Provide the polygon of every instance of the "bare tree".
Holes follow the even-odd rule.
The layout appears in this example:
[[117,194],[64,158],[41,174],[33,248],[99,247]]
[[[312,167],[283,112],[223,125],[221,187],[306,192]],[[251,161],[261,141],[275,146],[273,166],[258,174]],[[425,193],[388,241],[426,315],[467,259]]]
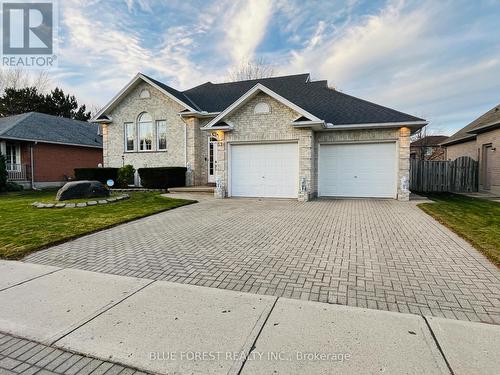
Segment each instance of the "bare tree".
[[237,81],[248,80],[273,77],[274,70],[271,64],[267,63],[262,57],[256,60],[252,60],[242,61],[240,63],[229,70],[226,81]]
[[101,106],[94,104],[93,104],[89,106],[88,110],[89,110],[91,114],[91,118],[93,118],[102,108]]
[[47,71],[43,70],[35,72],[26,70],[21,68],[17,68],[15,69],[0,69],[0,94],[2,94],[6,88],[13,88],[18,89],[28,87],[36,87],[38,92],[46,92],[52,82]]
[[[431,125],[426,125],[415,133],[409,138],[412,143],[419,141],[412,147],[415,152],[415,158],[422,160],[430,160],[438,156],[438,152],[441,152],[442,148],[437,148],[434,141],[431,136],[437,136],[442,134],[440,128],[429,126]],[[428,148],[432,149],[431,154],[427,153]]]

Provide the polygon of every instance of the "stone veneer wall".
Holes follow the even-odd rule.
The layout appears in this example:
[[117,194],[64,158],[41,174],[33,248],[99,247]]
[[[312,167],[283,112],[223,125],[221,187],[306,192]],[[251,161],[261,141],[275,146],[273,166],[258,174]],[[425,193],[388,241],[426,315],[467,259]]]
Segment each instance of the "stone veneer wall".
[[[104,127],[104,166],[109,167],[121,167],[123,163],[133,165],[135,169],[143,167],[178,166],[185,166],[185,124],[177,114],[185,108],[147,83],[142,81],[108,114],[112,117],[113,122]],[[155,151],[156,144],[152,145],[154,150],[145,152],[124,152],[124,122],[131,122],[136,123],[138,116],[143,112],[147,112],[152,116],[154,125],[156,120],[167,120],[167,151]],[[138,96],[143,89],[148,89],[150,93],[150,98],[142,99]],[[136,149],[138,142],[136,138]]]
[[320,143],[344,143],[389,141],[393,141],[397,142],[398,152],[398,170],[397,183],[398,185],[397,192],[399,200],[409,200],[409,191],[402,186],[402,182],[409,182],[409,176],[410,130],[407,128],[393,128],[391,129],[352,130],[334,131],[324,131],[316,132],[316,138],[314,154],[314,168],[315,174],[314,178],[313,193],[317,195],[318,187],[317,171],[318,169],[318,148]]
[[[188,185],[205,185],[207,181],[207,171],[208,133],[199,129],[210,120],[193,118],[181,119],[178,114],[184,107],[147,83],[142,81],[108,114],[113,118],[113,123],[106,125],[103,130],[104,156],[104,165],[110,167],[120,167],[124,163],[133,165],[136,169],[144,167],[185,166],[189,165],[192,171],[187,182]],[[156,143],[152,151],[142,152],[124,152],[124,122],[136,122],[138,117],[141,112],[148,112],[153,117],[153,121],[160,120],[167,120],[167,151],[155,151]],[[150,91],[150,98],[143,99],[138,96],[144,88]]]
[[[306,190],[298,192],[299,199],[305,201],[311,199],[313,182],[312,160],[314,149],[314,133],[309,129],[299,129],[291,127],[290,122],[300,117],[298,113],[264,93],[259,93],[247,103],[229,116],[225,121],[234,125],[234,130],[225,133],[225,140],[222,145],[218,147],[218,161],[216,175],[222,186],[222,197],[227,196],[228,178],[228,144],[244,142],[266,142],[294,141],[298,143],[299,151],[299,180],[305,178]],[[254,106],[262,101],[270,105],[271,111],[267,114],[254,114]]]

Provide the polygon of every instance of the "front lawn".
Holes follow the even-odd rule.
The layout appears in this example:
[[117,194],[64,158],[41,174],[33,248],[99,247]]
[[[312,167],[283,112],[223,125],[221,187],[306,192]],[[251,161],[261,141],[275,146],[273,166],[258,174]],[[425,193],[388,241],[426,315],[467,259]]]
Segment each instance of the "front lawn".
[[132,192],[129,199],[115,203],[84,208],[42,209],[32,208],[31,204],[36,201],[53,201],[56,191],[32,192],[23,192],[0,194],[0,259],[19,259],[32,252],[70,239],[142,217],[195,202],[193,201],[168,198],[163,197],[158,193]]
[[431,199],[437,203],[425,203],[417,205],[424,211],[449,228],[469,242],[494,262],[498,266],[500,266],[500,203],[482,199],[472,198],[460,195],[445,193],[426,195]]

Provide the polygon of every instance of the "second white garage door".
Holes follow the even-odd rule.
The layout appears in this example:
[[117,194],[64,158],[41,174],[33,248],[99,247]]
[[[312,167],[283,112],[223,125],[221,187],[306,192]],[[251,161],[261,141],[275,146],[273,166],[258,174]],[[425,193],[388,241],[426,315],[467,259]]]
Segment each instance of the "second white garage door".
[[319,162],[319,196],[354,197],[371,197],[396,198],[396,142],[388,143],[347,144],[343,145],[320,145]]
[[231,154],[230,159],[230,195],[244,197],[265,197],[288,198],[297,198],[298,190],[298,145],[295,143],[268,143],[264,144],[258,144],[232,145],[230,149]]

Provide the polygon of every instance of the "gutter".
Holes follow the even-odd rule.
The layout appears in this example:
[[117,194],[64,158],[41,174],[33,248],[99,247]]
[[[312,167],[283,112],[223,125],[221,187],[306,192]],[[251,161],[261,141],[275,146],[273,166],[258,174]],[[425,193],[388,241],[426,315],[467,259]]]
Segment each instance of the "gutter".
[[470,131],[469,131],[466,133],[473,134],[477,134],[491,130],[495,129],[495,128],[500,126],[500,122],[496,121],[494,122],[485,124],[479,127],[475,128]]
[[475,140],[476,139],[476,135],[469,135],[467,136],[462,138],[456,139],[446,142],[441,143],[440,146],[444,146],[444,147],[452,145],[466,142]]
[[219,112],[215,112],[197,111],[191,111],[187,112],[179,112],[178,114],[182,117],[187,117],[206,118],[210,118],[215,117],[221,113]]
[[411,127],[420,128],[427,125],[429,123],[426,121],[413,121],[411,122],[398,122],[376,123],[372,123],[350,124],[335,124],[328,123],[325,128],[329,130],[359,129],[382,128]]
[[2,136],[2,139],[5,139],[17,141],[24,141],[29,142],[53,144],[71,146],[81,147],[94,148],[103,149],[103,145],[99,146],[82,144],[77,144],[60,142],[43,140],[29,139],[14,137],[8,137]]
[[332,125],[333,124],[328,124],[323,121],[318,121],[307,120],[303,121],[296,121],[289,123],[295,128],[310,128],[314,130],[319,130],[328,128],[328,125]]
[[208,127],[202,127],[201,130],[206,131],[218,130],[225,131],[232,131],[234,128],[230,126],[213,126],[213,127],[206,128]]

